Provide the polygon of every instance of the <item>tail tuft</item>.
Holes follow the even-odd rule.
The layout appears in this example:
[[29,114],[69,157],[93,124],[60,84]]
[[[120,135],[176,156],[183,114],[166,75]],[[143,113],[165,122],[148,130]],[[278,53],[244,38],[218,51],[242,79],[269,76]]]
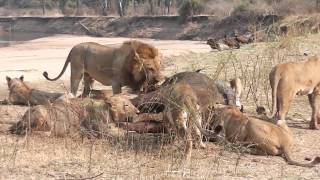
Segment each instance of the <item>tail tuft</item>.
[[45,71],[44,70],[43,75],[47,80],[48,78],[48,73],[49,72]]

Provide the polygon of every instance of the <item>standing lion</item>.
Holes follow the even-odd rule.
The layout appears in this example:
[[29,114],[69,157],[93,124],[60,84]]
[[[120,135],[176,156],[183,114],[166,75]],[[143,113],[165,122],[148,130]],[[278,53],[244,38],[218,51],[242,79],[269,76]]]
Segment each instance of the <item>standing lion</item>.
[[[271,71],[269,75],[269,79],[272,92],[272,114],[268,118],[274,118],[277,114],[280,120],[285,120],[285,118],[288,113],[291,103],[293,99],[296,95],[308,95],[309,101],[311,105],[312,95],[315,88],[320,82],[319,69],[320,71],[320,59],[315,56],[307,59],[307,60],[300,62],[292,62],[280,64],[276,65]],[[318,128],[313,121],[309,124],[311,129],[318,129]]]
[[129,86],[134,91],[138,91],[150,84],[154,84],[160,81],[162,77],[160,72],[161,62],[161,55],[156,48],[151,45],[138,41],[134,40],[132,41],[126,41],[118,48],[109,47],[92,42],[87,42],[76,45],[72,48],[61,72],[56,78],[49,78],[46,70],[43,74],[46,79],[52,81],[58,80],[64,73],[69,63],[71,64],[71,76],[70,80],[71,86],[71,93],[76,95],[79,84],[82,78],[84,79],[84,86],[83,95],[88,95],[89,91],[95,79],[104,85],[112,85],[113,94],[121,93],[121,86]]

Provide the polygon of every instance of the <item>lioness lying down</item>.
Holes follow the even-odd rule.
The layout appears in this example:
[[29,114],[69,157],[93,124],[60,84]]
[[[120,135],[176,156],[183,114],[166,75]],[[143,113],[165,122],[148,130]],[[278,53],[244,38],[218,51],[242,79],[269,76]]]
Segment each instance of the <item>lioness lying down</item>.
[[85,132],[89,132],[95,136],[103,134],[107,123],[111,123],[125,121],[136,116],[137,110],[126,98],[121,95],[113,96],[104,100],[78,99],[71,99],[68,101],[57,101],[50,105],[40,105],[30,108],[23,116],[21,120],[10,128],[10,132],[17,134],[24,134],[28,131],[32,132],[39,131],[47,132],[50,136],[63,137],[67,135],[73,137],[77,137]]
[[220,125],[215,128],[220,130],[223,129],[226,139],[231,142],[239,142],[242,144],[250,145],[254,145],[255,149],[254,154],[267,155],[284,155],[284,157],[288,163],[287,164],[307,167],[311,167],[316,164],[320,163],[320,157],[317,157],[312,161],[308,163],[303,163],[297,162],[291,159],[291,155],[294,143],[293,137],[291,132],[285,122],[279,121],[277,125],[253,117],[249,117],[245,115],[236,108],[232,107],[225,107],[220,109],[219,108],[220,113],[219,124]]
[[47,92],[29,87],[24,81],[24,76],[22,76],[18,78],[11,78],[7,76],[6,78],[8,87],[9,89],[9,98],[8,100],[10,104],[21,105],[42,105],[47,104],[54,101],[65,94],[62,93],[53,93]]

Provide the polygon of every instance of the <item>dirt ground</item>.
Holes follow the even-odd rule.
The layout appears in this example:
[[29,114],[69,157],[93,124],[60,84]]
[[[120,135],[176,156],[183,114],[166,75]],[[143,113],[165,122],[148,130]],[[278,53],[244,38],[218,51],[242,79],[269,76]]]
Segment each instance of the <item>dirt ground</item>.
[[[320,166],[312,168],[304,168],[287,165],[282,157],[258,156],[241,153],[241,150],[208,142],[205,150],[194,150],[191,165],[186,167],[180,165],[182,147],[178,144],[167,144],[160,142],[146,142],[142,140],[139,145],[131,145],[127,142],[121,143],[113,143],[105,139],[87,139],[81,140],[41,137],[35,135],[20,137],[0,132],[0,179],[62,179],[85,178],[100,175],[95,179],[259,179],[320,179]],[[254,112],[255,103],[266,105],[265,96],[262,91],[264,82],[251,83],[255,76],[251,71],[245,71],[245,66],[252,67],[263,65],[254,62],[271,62],[264,65],[270,67],[274,60],[288,61],[294,59],[299,60],[305,58],[302,54],[306,52],[310,55],[318,54],[320,48],[320,35],[309,35],[305,37],[280,39],[279,43],[262,43],[247,45],[238,50],[220,52],[212,51],[208,45],[200,41],[171,41],[144,39],[143,40],[153,44],[160,49],[164,56],[164,74],[170,75],[176,72],[205,68],[204,73],[213,76],[220,65],[227,64],[219,76],[220,79],[227,79],[235,75],[241,78],[245,87],[242,98],[247,112]],[[75,44],[86,41],[92,41],[108,45],[118,45],[128,38],[94,38],[85,36],[55,35],[25,42],[0,49],[1,62],[0,77],[0,99],[6,98],[7,90],[5,76],[17,77],[23,74],[27,83],[40,89],[65,92],[69,87],[69,69],[58,82],[49,82],[44,80],[42,72],[46,70],[51,76],[55,76],[59,73],[70,50]],[[288,119],[288,123],[292,130],[296,141],[293,157],[301,162],[306,157],[320,156],[320,131],[308,130],[308,124],[311,113],[306,97],[297,97],[292,105]],[[0,131],[9,126],[3,122],[18,121],[28,107],[14,106],[0,106]],[[251,89],[257,87],[257,101],[253,101]],[[265,76],[262,76],[261,80],[265,81]],[[104,87],[97,85],[100,89]]]

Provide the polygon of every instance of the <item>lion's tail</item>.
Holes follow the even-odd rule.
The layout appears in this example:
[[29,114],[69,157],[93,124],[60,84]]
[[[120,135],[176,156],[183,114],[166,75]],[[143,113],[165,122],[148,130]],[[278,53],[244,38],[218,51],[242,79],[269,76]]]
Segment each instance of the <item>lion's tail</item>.
[[49,78],[48,76],[48,72],[46,71],[43,72],[43,76],[48,80],[51,81],[55,81],[59,79],[64,73],[68,65],[71,60],[71,56],[72,52],[73,49],[72,49],[69,54],[62,69],[62,70],[59,75],[55,78]]
[[314,167],[315,165],[320,163],[320,157],[318,157],[318,156],[314,158],[311,162],[307,163],[303,163],[299,162],[296,161],[291,159],[290,154],[291,153],[288,153],[285,149],[284,151],[284,155],[286,160],[288,164],[293,165],[305,167]]
[[269,76],[269,78],[270,84],[272,88],[272,111],[270,117],[268,114],[268,118],[270,119],[274,117],[277,112],[277,93],[278,85],[280,80],[280,76],[277,72],[277,70],[275,67],[271,72]]

